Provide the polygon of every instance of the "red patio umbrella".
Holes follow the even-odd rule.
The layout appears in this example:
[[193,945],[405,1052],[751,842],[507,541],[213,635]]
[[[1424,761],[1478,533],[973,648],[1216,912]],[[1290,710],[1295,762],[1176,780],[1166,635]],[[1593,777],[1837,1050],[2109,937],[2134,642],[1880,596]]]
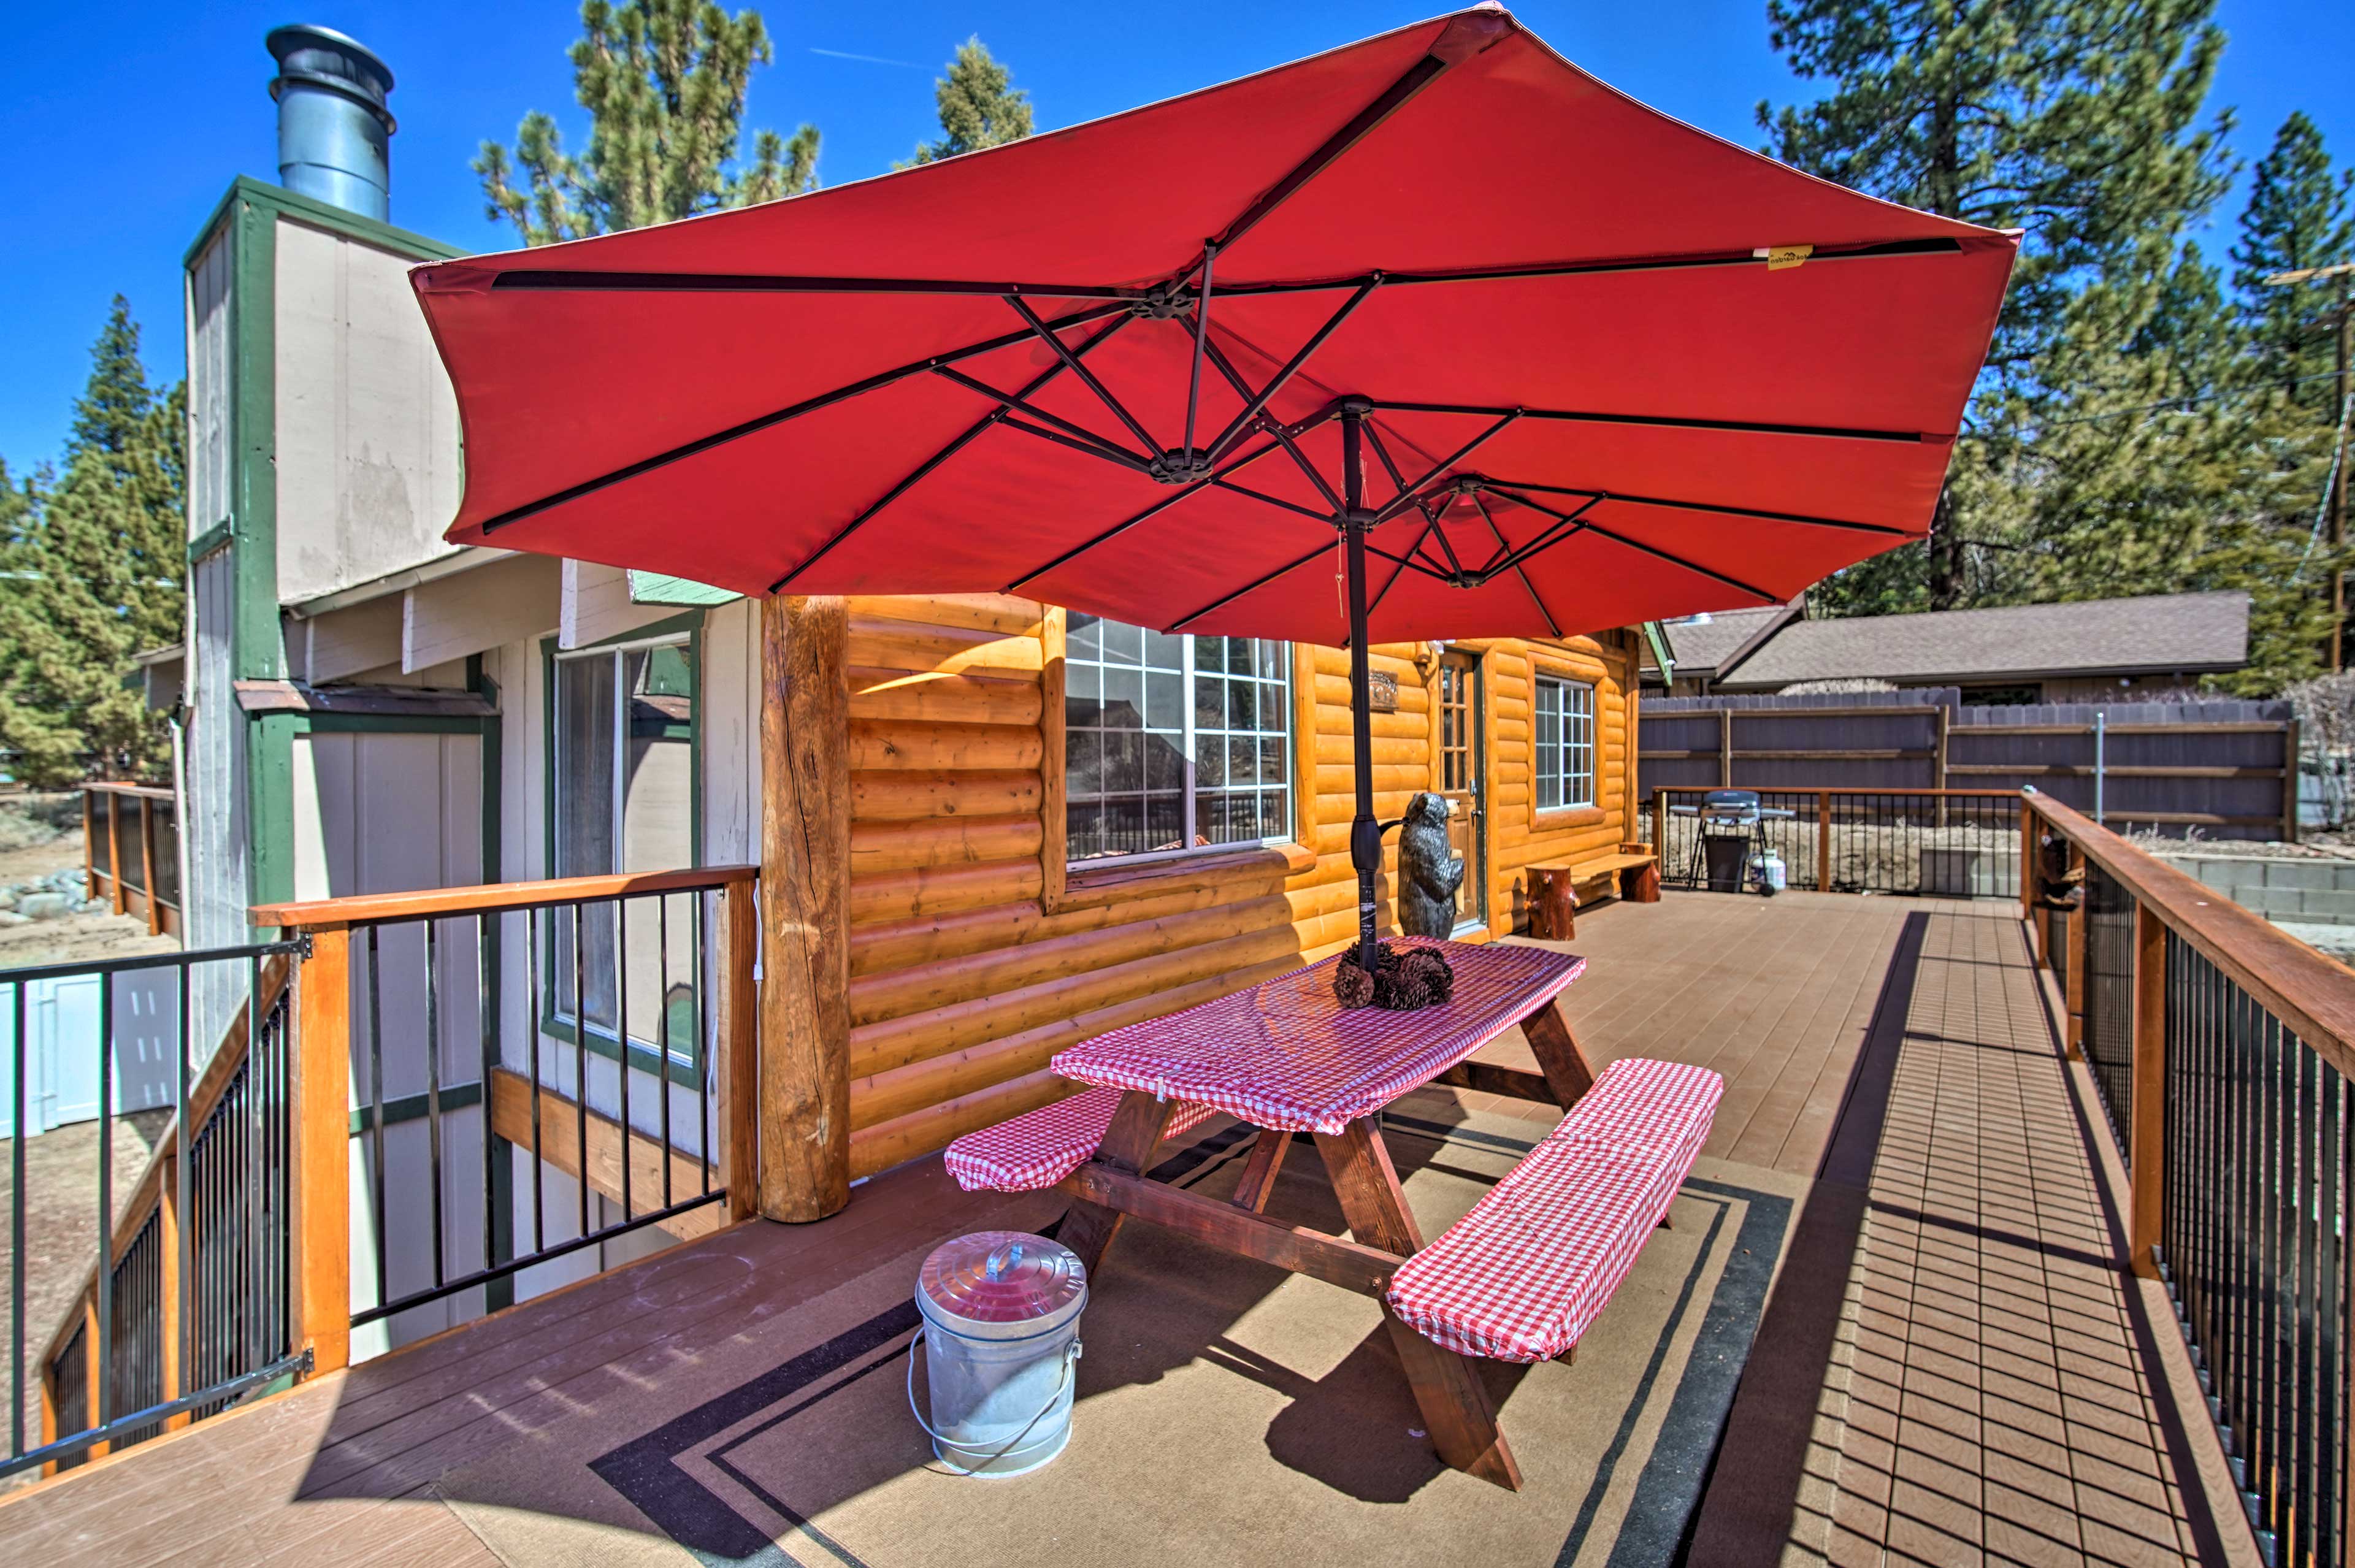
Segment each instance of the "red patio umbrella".
[[1501,9],[1484,5],[1145,109],[1000,147],[772,204],[556,246],[419,267],[411,278],[457,391],[468,462],[453,539],[662,571],[761,595],[1008,591],[1156,629],[1348,645],[1353,655],[1361,939],[1369,953],[1381,830],[1372,816],[1365,652],[1368,641],[1571,634],[1709,609],[1777,602],[1837,569],[1924,534],[2016,252],[2018,238],[1885,203],[1810,177],[1647,109],[1568,64]]

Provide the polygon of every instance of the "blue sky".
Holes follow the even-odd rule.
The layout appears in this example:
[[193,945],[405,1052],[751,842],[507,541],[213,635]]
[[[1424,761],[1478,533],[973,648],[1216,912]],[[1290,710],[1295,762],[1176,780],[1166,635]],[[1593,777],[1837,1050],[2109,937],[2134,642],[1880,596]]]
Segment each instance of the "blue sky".
[[[485,220],[468,161],[484,136],[509,139],[527,108],[554,111],[577,139],[581,126],[563,49],[579,30],[575,0],[512,0],[495,5],[364,0],[187,5],[120,0],[100,26],[73,7],[28,7],[13,16],[0,63],[0,455],[17,470],[58,453],[111,294],[126,293],[144,328],[150,371],[167,382],[183,373],[179,257],[233,175],[275,178],[274,122],[263,33],[295,18],[338,27],[374,48],[395,69],[392,217],[397,223],[464,247],[506,249],[513,232]],[[822,129],[821,176],[834,184],[880,171],[933,131],[932,79],[960,40],[977,31],[1031,91],[1042,127],[1068,124],[1255,70],[1436,13],[1446,0],[1369,0],[1357,5],[1209,0],[1157,12],[1149,39],[1105,27],[1108,7],[1032,1],[1015,6],[911,0],[886,6],[761,5],[775,38],[776,63],[754,77],[749,123],[787,131],[807,120]],[[1530,0],[1514,11],[1565,56],[1650,103],[1720,134],[1754,144],[1753,104],[1801,93],[1768,45],[1764,0],[1686,0],[1673,7]],[[2220,18],[2232,37],[2213,102],[2239,110],[2238,150],[2254,159],[2291,108],[2317,117],[2342,165],[2355,155],[2355,103],[2343,89],[2355,51],[2355,5],[2223,0]],[[2206,241],[2212,254],[2228,243],[2237,189]]]

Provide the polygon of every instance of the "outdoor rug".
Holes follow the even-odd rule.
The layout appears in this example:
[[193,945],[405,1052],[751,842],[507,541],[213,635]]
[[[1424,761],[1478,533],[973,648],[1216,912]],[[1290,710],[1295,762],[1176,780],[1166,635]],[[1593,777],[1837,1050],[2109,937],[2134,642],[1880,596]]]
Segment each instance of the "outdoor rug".
[[[941,1470],[906,1407],[912,1283],[928,1240],[673,1367],[612,1412],[585,1407],[440,1480],[435,1489],[492,1550],[512,1563],[735,1562],[877,1568],[1033,1568],[1040,1563],[1137,1563],[1182,1544],[1223,1553],[1280,1552],[1289,1563],[1668,1564],[1679,1552],[1805,1181],[1705,1158],[1571,1365],[1482,1365],[1526,1483],[1515,1495],[1443,1467],[1433,1456],[1374,1301],[1219,1253],[1132,1219],[1092,1287],[1071,1447],[1044,1470],[1014,1480],[977,1481]],[[1425,1234],[1435,1235],[1504,1173],[1544,1128],[1428,1090],[1399,1102],[1386,1121],[1390,1147]],[[1243,1129],[1214,1123],[1203,1141],[1170,1158],[1158,1173],[1210,1194],[1230,1191],[1251,1144]],[[1295,1222],[1341,1229],[1319,1158],[1305,1140],[1292,1148],[1268,1212]],[[1051,1231],[1062,1204],[1051,1192],[1007,1201],[991,1223]]]

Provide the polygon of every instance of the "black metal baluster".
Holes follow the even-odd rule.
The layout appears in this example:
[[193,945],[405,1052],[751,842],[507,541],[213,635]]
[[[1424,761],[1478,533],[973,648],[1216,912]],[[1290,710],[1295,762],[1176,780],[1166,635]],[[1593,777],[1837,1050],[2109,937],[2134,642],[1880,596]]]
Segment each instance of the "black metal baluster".
[[529,1029],[527,1039],[530,1095],[531,1161],[534,1254],[545,1250],[541,1109],[540,1042],[542,1008],[538,962],[539,948],[539,910],[536,906],[526,911],[527,939],[527,974]]
[[101,1424],[111,1416],[112,1314],[112,1161],[113,1078],[112,1025],[113,1021],[113,976],[110,974],[101,976],[99,1049],[100,1104],[99,1156],[99,1234],[94,1285],[96,1314],[99,1336],[98,1386],[94,1393],[94,1424]]
[[659,1097],[661,1138],[663,1147],[662,1182],[662,1204],[666,1210],[674,1202],[672,1162],[673,1156],[672,1093],[670,1079],[670,1034],[667,916],[671,894],[663,894],[656,898],[658,950],[659,1013],[656,1081]]
[[176,1104],[174,1166],[178,1218],[176,1235],[177,1273],[178,1358],[182,1372],[182,1393],[197,1385],[192,1326],[194,1270],[192,1166],[195,1130],[190,1124],[191,965],[184,963],[178,966],[175,1071]]
[[477,1001],[480,1040],[480,1093],[483,1232],[481,1253],[484,1269],[496,1268],[495,1219],[496,1194],[493,1117],[494,1071],[496,1063],[498,1021],[493,1008],[490,925],[496,915],[479,912],[475,917],[477,967]]
[[2317,1361],[2316,1309],[2318,1288],[2316,1268],[2318,1257],[2315,1211],[2323,1186],[2316,1160],[2318,1058],[2301,1040],[2296,1043],[2297,1118],[2295,1172],[2296,1183],[2291,1189],[2298,1247],[2295,1300],[2297,1307],[2296,1373],[2295,1382],[2297,1489],[2293,1511],[2299,1542],[2310,1561],[2315,1545]]
[[[614,988],[617,1031],[617,1072],[619,1086],[620,1189],[623,1224],[635,1218],[632,1198],[632,1177],[634,1125],[631,1115],[630,1067],[629,1055],[630,1043],[627,976],[628,956],[626,919],[628,898],[617,897],[613,901],[615,921],[614,960]],[[588,1163],[584,1147],[583,1167],[584,1177]]]
[[13,1118],[10,1252],[12,1349],[11,1365],[12,1456],[26,1451],[26,1416],[24,1400],[26,1379],[26,1281],[27,1235],[25,1160],[30,1117],[27,1094],[26,1008],[22,983],[11,984],[13,1021],[12,1050]]
[[696,1040],[700,1195],[708,1197],[711,1191],[711,1172],[716,1165],[715,1133],[711,1116],[710,1088],[716,1050],[709,1029],[707,986],[705,980],[708,928],[705,912],[706,892],[699,891],[692,894]]
[[378,1304],[390,1300],[388,1267],[384,1071],[382,1041],[378,925],[367,927],[368,997],[371,1104],[370,1116],[373,1177],[372,1204],[376,1299]]
[[440,1062],[442,1037],[438,976],[436,922],[429,916],[423,922],[425,1005],[425,1055],[430,1182],[432,1280],[437,1290],[446,1278],[442,1218],[442,1135]]
[[260,1054],[263,1046],[261,963],[258,955],[248,957],[247,1036],[245,1066],[246,1103],[242,1107],[245,1147],[244,1232],[246,1252],[242,1281],[241,1322],[245,1336],[247,1371],[260,1367],[265,1360],[258,1292],[262,1269],[261,1211],[263,1198]]
[[585,1238],[590,1232],[588,1127],[587,1039],[590,1024],[585,987],[585,930],[581,916],[581,904],[576,900],[570,906],[574,955],[574,1041],[576,1056],[576,1147],[579,1225],[577,1234]]

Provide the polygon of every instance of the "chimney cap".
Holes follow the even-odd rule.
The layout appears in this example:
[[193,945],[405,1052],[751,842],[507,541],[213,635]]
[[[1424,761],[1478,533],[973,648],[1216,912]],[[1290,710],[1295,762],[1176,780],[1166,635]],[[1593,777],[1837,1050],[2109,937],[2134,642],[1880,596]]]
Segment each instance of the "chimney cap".
[[391,69],[369,48],[337,30],[312,24],[291,24],[273,27],[265,37],[265,46],[279,64],[281,74],[269,84],[272,100],[280,100],[283,88],[292,81],[315,87],[352,101],[378,119],[389,134],[397,127],[385,101],[395,82]]

